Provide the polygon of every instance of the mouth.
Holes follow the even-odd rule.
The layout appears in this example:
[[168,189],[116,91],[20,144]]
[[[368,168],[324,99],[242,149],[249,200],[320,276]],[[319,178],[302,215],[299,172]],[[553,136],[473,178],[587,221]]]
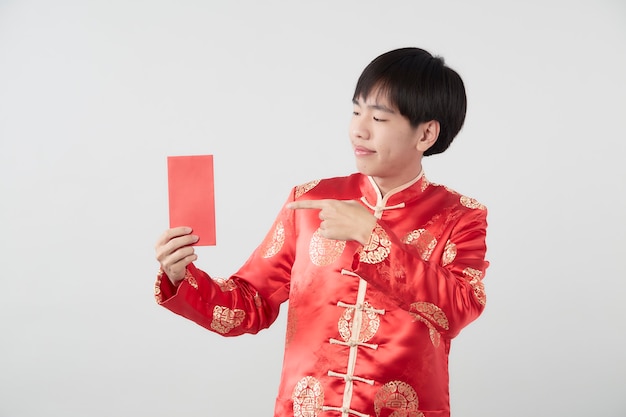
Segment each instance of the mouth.
[[361,146],[354,146],[354,152],[355,156],[366,156],[371,155],[375,153],[375,151],[369,149]]

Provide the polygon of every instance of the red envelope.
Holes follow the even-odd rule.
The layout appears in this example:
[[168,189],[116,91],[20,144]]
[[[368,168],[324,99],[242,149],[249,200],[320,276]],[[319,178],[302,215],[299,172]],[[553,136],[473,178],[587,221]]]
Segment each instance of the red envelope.
[[199,236],[199,241],[194,245],[201,246],[210,246],[216,244],[215,222],[213,156],[213,155],[196,155],[192,156],[167,156],[168,170],[168,183],[170,227],[188,226],[193,229],[193,234]]

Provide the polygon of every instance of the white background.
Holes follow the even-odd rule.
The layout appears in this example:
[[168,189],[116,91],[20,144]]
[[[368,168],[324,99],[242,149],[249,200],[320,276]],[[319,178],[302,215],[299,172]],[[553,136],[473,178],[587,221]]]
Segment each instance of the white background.
[[198,266],[219,277],[234,273],[261,240],[293,186],[317,178],[352,173],[355,168],[347,137],[353,87],[362,69],[377,55],[395,47],[420,46],[442,57],[463,76],[470,101],[466,125],[448,152],[425,160],[427,177],[478,199],[489,207],[488,257],[492,264],[485,279],[488,300],[486,312],[454,341],[450,361],[453,416],[462,417],[588,416],[623,417],[626,413],[626,271],[626,162],[626,5],[622,0],[568,1],[240,1],[133,0],[70,1],[0,1],[0,417],[63,416],[268,416],[272,413],[281,363],[285,317],[258,335],[224,339],[157,306],[151,293],[155,274],[154,241],[167,226],[166,156],[171,155],[214,154],[218,246],[200,248]]

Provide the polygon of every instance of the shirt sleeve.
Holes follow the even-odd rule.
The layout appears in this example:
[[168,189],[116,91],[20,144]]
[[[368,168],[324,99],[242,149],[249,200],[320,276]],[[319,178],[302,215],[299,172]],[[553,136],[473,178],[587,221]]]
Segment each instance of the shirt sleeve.
[[238,272],[226,279],[215,279],[193,264],[187,266],[185,277],[177,287],[173,285],[163,271],[159,271],[155,286],[155,298],[160,305],[210,330],[225,336],[235,336],[246,333],[256,333],[272,324],[277,318],[281,304],[288,299],[291,272],[294,256],[293,212],[283,207],[265,238]]
[[456,336],[463,328],[478,317],[484,309],[486,300],[482,279],[489,264],[485,259],[486,249],[486,208],[467,211],[455,225],[450,233],[439,261],[438,259],[424,260],[406,244],[400,241],[383,221],[379,221],[373,231],[368,244],[357,250],[353,263],[354,272],[396,301],[399,306],[414,315],[415,319],[427,322],[441,333],[449,338]]

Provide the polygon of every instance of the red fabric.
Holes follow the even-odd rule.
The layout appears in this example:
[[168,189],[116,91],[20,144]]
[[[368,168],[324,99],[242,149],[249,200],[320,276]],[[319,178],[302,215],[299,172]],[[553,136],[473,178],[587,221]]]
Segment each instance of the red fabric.
[[291,210],[283,207],[266,238],[239,271],[227,280],[214,280],[191,264],[184,282],[176,290],[163,275],[157,281],[157,299],[164,307],[224,336],[255,333],[275,322],[281,304],[289,299],[285,356],[274,416],[387,416],[436,417],[449,416],[448,357],[451,339],[482,313],[485,301],[482,279],[489,262],[485,261],[486,207],[443,186],[430,183],[423,177],[382,197],[369,177],[354,175],[317,181],[295,187],[287,201],[330,198],[362,201],[379,219],[368,244],[327,240],[316,233],[320,223],[317,210]]

